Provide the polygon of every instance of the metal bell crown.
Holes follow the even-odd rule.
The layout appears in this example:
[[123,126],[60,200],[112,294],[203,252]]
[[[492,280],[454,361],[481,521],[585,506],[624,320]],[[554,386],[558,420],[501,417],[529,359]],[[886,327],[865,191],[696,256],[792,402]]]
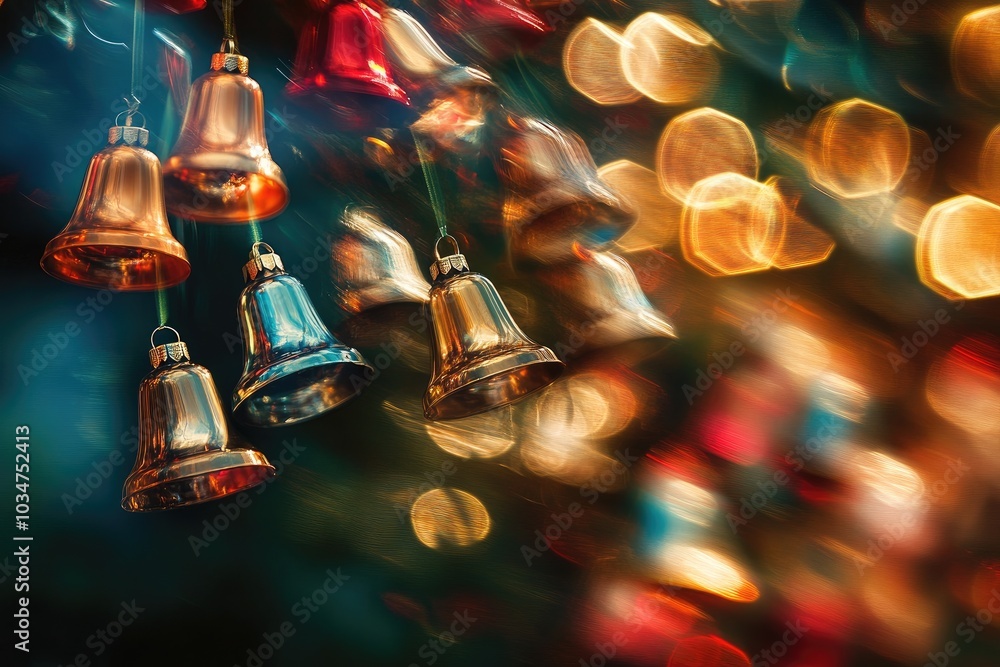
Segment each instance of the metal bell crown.
[[[332,335],[320,318],[300,281],[285,272],[280,259],[269,245],[258,242],[253,245],[249,262],[242,268],[246,284],[239,298],[237,313],[244,342],[244,372],[233,393],[233,411],[238,420],[257,426],[273,426],[290,424],[316,417],[356,396],[369,383],[374,371],[358,351],[342,344]],[[261,254],[259,246],[265,247],[268,252]]]
[[407,94],[395,80],[392,65],[387,55],[381,14],[371,5],[357,0],[340,0],[321,15],[308,21],[302,30],[292,78],[286,87],[286,94],[293,99],[324,102],[333,116],[331,120],[350,127],[401,127],[412,112]]
[[[551,350],[532,341],[520,330],[491,282],[482,275],[470,271],[465,257],[458,252],[457,244],[451,236],[440,237],[435,247],[435,262],[430,268],[434,281],[430,293],[428,310],[432,326],[432,375],[423,399],[425,417],[432,420],[453,419],[472,415],[511,403],[549,384],[563,373],[564,365]],[[442,239],[448,239],[455,245],[456,253],[443,257],[439,256],[438,247]]]
[[135,465],[123,488],[122,508],[128,511],[146,511],[176,508],[217,499],[250,488],[274,476],[275,471],[264,455],[251,449],[231,449],[225,414],[211,375],[207,369],[190,361],[187,347],[181,340],[157,346],[153,340],[156,333],[164,329],[178,333],[170,327],[160,326],[151,335],[150,361],[154,369],[142,381],[139,391],[139,447]]
[[516,255],[544,263],[564,261],[572,257],[574,243],[597,250],[606,247],[619,238],[635,224],[637,216],[632,206],[598,177],[596,165],[586,145],[579,136],[541,120],[510,115],[500,129],[501,139],[497,169],[507,191],[503,209],[504,223],[512,250]]
[[226,39],[219,53],[212,55],[211,71],[192,83],[181,132],[163,169],[168,211],[177,215],[200,222],[213,223],[244,223],[271,218],[282,212],[287,205],[289,194],[283,173],[271,157],[265,137],[263,96],[259,84],[248,76],[248,59],[238,53],[233,39]]
[[49,242],[39,263],[48,274],[65,281],[89,287],[128,291],[159,290],[183,282],[190,273],[190,265],[184,248],[171,234],[164,203],[160,162],[154,154],[144,148],[149,139],[146,128],[132,126],[130,116],[124,125],[109,128],[109,145],[94,155],[90,162],[73,215],[63,231]]
[[332,244],[331,256],[337,258],[332,267],[332,278],[339,305],[348,312],[357,313],[396,303],[423,303],[427,302],[430,285],[420,272],[414,252],[408,241],[400,234],[384,223],[376,210],[369,207],[352,206],[345,210],[340,220],[342,232]]

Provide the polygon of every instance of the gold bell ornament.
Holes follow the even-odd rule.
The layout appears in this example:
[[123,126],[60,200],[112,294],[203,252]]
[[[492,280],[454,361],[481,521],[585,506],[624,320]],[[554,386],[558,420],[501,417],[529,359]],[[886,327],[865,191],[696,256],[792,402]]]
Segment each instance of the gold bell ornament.
[[[218,499],[251,488],[273,477],[276,471],[263,454],[251,449],[232,448],[223,408],[210,372],[204,367],[191,362],[186,344],[182,342],[176,330],[160,325],[151,335],[149,356],[153,369],[142,381],[139,391],[139,444],[136,462],[124,485],[122,507],[128,511],[145,511],[171,509]],[[154,336],[161,330],[173,331],[178,341],[160,345],[155,345]]]
[[[431,420],[452,419],[469,416],[509,404],[553,382],[564,371],[564,365],[549,348],[536,344],[525,335],[517,325],[491,282],[480,274],[470,271],[465,256],[459,253],[457,241],[448,234],[439,238],[435,245],[435,261],[429,269],[433,280],[427,308],[432,325],[432,375],[423,400],[425,416]],[[443,239],[453,243],[455,253],[442,257],[438,249]]]

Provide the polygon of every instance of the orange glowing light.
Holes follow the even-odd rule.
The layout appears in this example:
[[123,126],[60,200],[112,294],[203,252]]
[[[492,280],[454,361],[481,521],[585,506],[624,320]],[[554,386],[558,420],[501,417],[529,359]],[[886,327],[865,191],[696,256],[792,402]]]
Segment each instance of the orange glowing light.
[[1000,434],[1000,347],[994,339],[966,338],[956,345],[945,355],[933,364],[926,378],[926,396],[931,407],[941,416],[972,435],[985,439],[993,438],[992,446]]
[[671,655],[666,667],[750,667],[750,661],[744,652],[714,635],[687,637],[678,642]]
[[958,89],[966,95],[991,104],[1000,104],[1000,53],[997,49],[997,43],[1000,38],[1000,5],[994,5],[971,12],[963,17],[956,30],[951,45],[951,67],[954,80]]
[[422,544],[434,549],[441,549],[452,545],[466,547],[484,539],[490,530],[490,517],[485,507],[475,496],[464,491],[452,488],[440,488],[430,490],[416,499],[410,513],[414,532]]
[[429,422],[425,424],[428,435],[442,450],[462,458],[492,458],[503,454],[513,446],[515,439],[511,408],[507,407],[457,420]]
[[733,275],[764,270],[770,267],[775,256],[784,241],[786,230],[786,212],[780,196],[774,187],[759,183],[740,174],[723,173],[700,180],[690,192],[683,210],[681,226],[681,243],[684,256],[690,263],[711,275]]
[[656,156],[656,169],[662,191],[679,202],[684,202],[690,191],[699,180],[724,172],[733,172],[756,180],[759,166],[756,144],[748,126],[739,119],[709,107],[704,107],[677,116],[668,123],[659,140]]
[[661,193],[658,178],[655,172],[629,160],[619,160],[599,167],[598,176],[632,204],[637,213],[637,220],[634,226],[615,243],[623,251],[630,252],[669,245],[676,241],[681,213],[681,206]]
[[834,196],[850,199],[865,197],[893,190],[908,170],[910,155],[910,129],[901,116],[892,110],[856,98],[831,105],[820,110],[810,125],[806,142],[806,166],[809,177],[817,186]]
[[660,553],[661,575],[670,585],[707,592],[735,602],[752,602],[759,597],[759,591],[755,584],[750,580],[741,566],[730,557],[715,550],[691,545],[670,545]]
[[680,15],[648,12],[639,16],[630,23],[624,33],[624,42],[621,47],[621,59],[625,76],[632,87],[653,100],[664,104],[677,105],[689,103],[704,97],[714,89],[720,73],[720,63],[715,51],[716,42],[708,32],[692,21]]
[[588,17],[576,27],[567,39],[563,51],[563,69],[568,81],[573,88],[597,104],[614,105],[631,103],[641,98],[641,93],[634,89],[625,78],[621,62],[621,51],[629,47],[619,31],[592,17]]
[[1000,294],[1000,206],[969,195],[962,195],[944,201],[930,208],[919,229],[916,246],[916,262],[921,282],[948,298],[982,298]]

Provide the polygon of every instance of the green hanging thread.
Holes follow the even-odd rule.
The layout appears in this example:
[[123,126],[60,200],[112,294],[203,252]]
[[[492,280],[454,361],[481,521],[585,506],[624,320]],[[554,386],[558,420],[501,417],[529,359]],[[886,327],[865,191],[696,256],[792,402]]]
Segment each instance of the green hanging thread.
[[439,233],[441,237],[447,236],[447,221],[440,188],[433,162],[429,158],[427,150],[420,136],[411,130],[413,135],[419,159],[434,213]]
[[161,326],[166,325],[169,316],[169,312],[167,300],[167,292],[164,288],[156,291],[158,317],[159,315],[159,325]]

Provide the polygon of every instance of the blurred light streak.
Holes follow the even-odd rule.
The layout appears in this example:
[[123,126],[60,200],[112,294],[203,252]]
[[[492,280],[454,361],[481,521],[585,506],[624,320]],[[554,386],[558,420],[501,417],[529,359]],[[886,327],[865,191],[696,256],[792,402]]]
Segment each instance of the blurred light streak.
[[614,243],[622,252],[633,252],[645,249],[669,246],[676,242],[681,214],[681,205],[661,193],[657,173],[629,160],[620,160],[600,166],[598,176],[631,203],[637,214],[637,220],[634,226]]
[[783,243],[786,231],[786,210],[775,188],[735,173],[723,173],[700,180],[689,193],[683,211],[681,227],[681,241],[683,253],[688,262],[710,275],[734,275],[764,270],[770,267],[774,257]]
[[662,581],[671,585],[707,592],[731,601],[748,603],[755,601],[760,595],[757,587],[749,578],[743,567],[730,557],[713,549],[698,546],[681,544],[672,544],[664,547],[657,559],[658,573]]
[[910,157],[910,130],[902,117],[893,110],[856,98],[833,104],[820,110],[810,125],[806,145],[806,166],[809,177],[817,186],[834,196],[850,199],[866,197],[893,190],[906,173]]
[[442,549],[452,545],[463,547],[471,545],[484,539],[489,532],[491,523],[489,514],[483,504],[472,494],[453,488],[431,489],[419,497],[412,506],[410,514],[414,532],[421,543],[433,549]]
[[589,17],[581,22],[568,37],[563,47],[563,70],[571,86],[583,95],[597,104],[608,105],[628,104],[641,98],[642,94],[632,87],[626,79],[622,68],[621,53],[630,47],[625,41],[620,32],[595,18]]
[[511,409],[507,407],[466,418],[448,421],[429,422],[425,424],[428,435],[443,450],[458,457],[468,459],[476,458],[481,459],[496,457],[508,451],[514,444],[515,440],[513,419]]
[[977,338],[965,338],[935,361],[928,372],[925,383],[926,398],[934,411],[953,424],[976,437],[983,439],[995,447],[996,438],[1000,436],[1000,345],[995,338],[982,336]]
[[647,12],[634,19],[625,30],[621,51],[623,69],[627,80],[634,88],[655,101],[670,105],[679,105],[693,102],[713,91],[719,78],[721,66],[715,51],[716,42],[708,32],[687,18],[677,14],[662,14]]
[[704,635],[685,638],[679,641],[670,657],[667,667],[750,667],[750,661],[745,653],[716,635]]
[[739,119],[709,107],[703,107],[674,117],[666,126],[659,140],[656,151],[656,170],[662,191],[678,202],[684,203],[693,187],[702,179],[725,172],[740,174],[752,180],[756,179],[759,167],[757,148],[753,137],[747,125]]
[[921,282],[947,298],[982,298],[1000,294],[1000,206],[969,195],[961,195],[939,203],[929,209],[918,231],[916,247],[916,262]]

